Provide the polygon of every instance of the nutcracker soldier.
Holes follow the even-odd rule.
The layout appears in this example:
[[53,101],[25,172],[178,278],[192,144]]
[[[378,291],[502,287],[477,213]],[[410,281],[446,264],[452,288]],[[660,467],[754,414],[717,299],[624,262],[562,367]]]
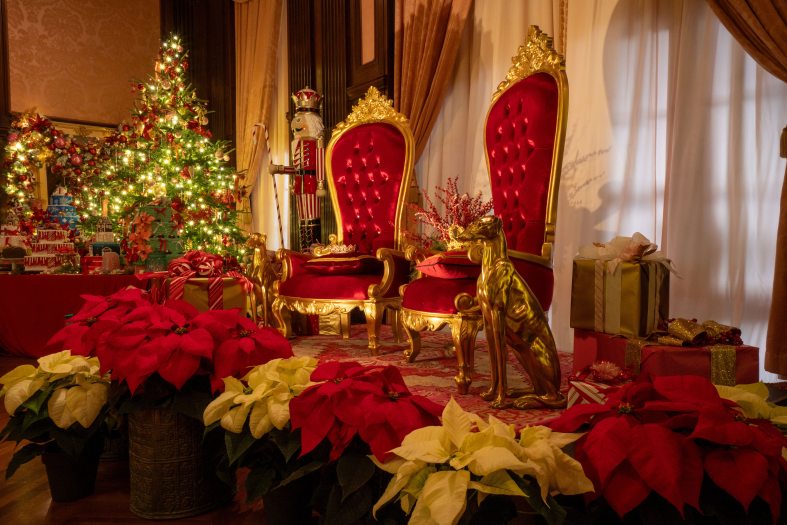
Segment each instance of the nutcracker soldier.
[[308,86],[292,94],[295,110],[295,114],[291,122],[293,137],[291,144],[292,166],[272,166],[271,174],[286,173],[291,175],[290,190],[295,197],[298,219],[298,228],[301,251],[308,251],[312,244],[320,241],[321,232],[320,225],[321,200],[326,195],[325,186],[323,132],[324,126],[319,112],[322,96]]

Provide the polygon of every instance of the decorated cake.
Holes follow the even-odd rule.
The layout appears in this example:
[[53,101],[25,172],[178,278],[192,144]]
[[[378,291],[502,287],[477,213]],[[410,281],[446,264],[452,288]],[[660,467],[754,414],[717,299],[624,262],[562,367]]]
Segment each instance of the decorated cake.
[[69,195],[66,189],[62,186],[58,186],[50,197],[47,212],[51,221],[66,226],[71,229],[75,229],[79,221],[73,202],[73,197]]
[[74,258],[76,254],[73,242],[69,242],[69,231],[62,229],[39,229],[32,244],[32,254],[24,257],[24,261],[25,271],[32,272],[52,272],[61,266],[68,260]]

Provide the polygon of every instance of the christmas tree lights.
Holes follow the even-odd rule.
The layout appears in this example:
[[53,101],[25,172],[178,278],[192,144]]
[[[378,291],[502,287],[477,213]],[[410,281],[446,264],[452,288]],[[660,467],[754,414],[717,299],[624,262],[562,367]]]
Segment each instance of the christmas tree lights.
[[130,122],[120,126],[115,134],[107,139],[114,152],[114,163],[107,168],[107,177],[113,179],[115,188],[108,198],[108,206],[114,212],[120,213],[130,221],[139,208],[151,202],[168,202],[176,212],[178,230],[186,250],[197,249],[220,254],[237,255],[242,252],[243,234],[237,225],[234,194],[236,175],[226,164],[229,160],[228,143],[213,140],[207,127],[208,121],[205,101],[198,99],[194,89],[186,83],[185,74],[188,68],[188,57],[178,36],[170,36],[160,48],[152,76],[145,82],[138,82],[132,87],[138,95]]

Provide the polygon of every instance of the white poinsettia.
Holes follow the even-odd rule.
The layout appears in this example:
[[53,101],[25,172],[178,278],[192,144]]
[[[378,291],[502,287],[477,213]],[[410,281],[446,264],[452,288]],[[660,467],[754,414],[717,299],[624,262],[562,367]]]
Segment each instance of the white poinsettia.
[[85,429],[91,426],[108,400],[109,378],[98,375],[100,367],[96,357],[71,356],[69,349],[38,358],[39,366],[21,365],[0,378],[3,387],[0,391],[0,396],[4,396],[4,406],[9,415],[13,415],[21,405],[51,384],[51,394],[47,402],[49,418],[59,427],[65,429],[78,421]]
[[715,385],[720,397],[731,400],[738,404],[745,417],[753,419],[768,419],[775,424],[781,426],[787,426],[787,407],[779,406],[767,401],[769,394],[768,388],[763,382],[748,384],[741,384],[734,386],[729,386]]
[[294,357],[285,359],[275,359],[254,368],[241,380],[230,377],[224,379],[225,391],[207,406],[203,415],[203,423],[207,426],[219,421],[222,428],[234,433],[241,433],[247,420],[249,421],[249,429],[253,437],[259,439],[274,428],[283,429],[290,420],[289,401],[310,385],[309,378],[317,363],[316,359],[309,357]]
[[401,446],[391,451],[395,458],[382,464],[372,457],[377,466],[393,475],[385,492],[373,507],[373,513],[397,496],[404,512],[411,515],[409,524],[456,524],[465,510],[468,489],[478,491],[479,502],[488,494],[495,494],[527,497],[509,473],[532,476],[540,483],[543,499],[550,493],[578,494],[592,490],[592,483],[584,474],[580,465],[559,449],[580,436],[555,433],[544,427],[528,427],[523,430],[518,441],[513,425],[508,425],[490,416],[487,423],[476,415],[464,411],[452,398],[442,413],[442,425],[416,429],[405,437]]

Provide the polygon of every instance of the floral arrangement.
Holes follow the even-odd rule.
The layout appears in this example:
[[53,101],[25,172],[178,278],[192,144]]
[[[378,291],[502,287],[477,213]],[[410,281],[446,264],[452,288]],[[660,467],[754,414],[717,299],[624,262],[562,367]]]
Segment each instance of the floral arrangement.
[[410,525],[437,523],[456,524],[468,508],[468,502],[474,494],[480,507],[487,495],[503,495],[525,498],[534,509],[545,516],[549,523],[559,521],[564,512],[551,496],[558,493],[573,495],[592,491],[593,485],[583,472],[581,465],[560,449],[578,439],[580,434],[561,434],[542,426],[524,427],[518,436],[512,425],[507,425],[491,416],[487,423],[474,414],[465,412],[452,398],[442,413],[442,425],[418,428],[405,436],[400,446],[391,451],[392,458],[384,462],[374,459],[376,466],[394,475],[384,493],[373,507],[375,513],[394,498],[398,498],[401,508],[409,517]]
[[213,310],[199,313],[193,306],[181,301],[169,301],[162,305],[152,303],[149,295],[133,286],[106,297],[88,296],[82,309],[70,319],[70,323],[53,336],[48,343],[49,348],[67,347],[77,354],[99,356],[102,372],[110,372],[112,379],[127,385],[132,396],[147,381],[161,379],[169,389],[181,390],[190,379],[198,377],[209,378],[213,391],[221,389],[223,377],[240,374],[250,367],[273,359],[292,356],[291,345],[275,329],[258,327],[251,321],[234,310]]
[[106,182],[101,175],[110,158],[108,151],[101,141],[91,137],[71,137],[55,127],[51,121],[42,115],[34,113],[19,114],[12,123],[5,151],[2,169],[6,174],[4,183],[5,191],[10,197],[15,206],[26,218],[32,211],[36,169],[48,162],[52,173],[61,177],[70,188],[77,188],[77,197],[74,202],[84,223],[89,216],[99,217],[101,210],[101,201],[106,195]]
[[644,513],[648,503],[655,500],[668,502],[666,521],[694,518],[701,520],[706,514],[731,514],[735,509],[728,505],[722,510],[712,506],[721,499],[732,498],[740,504],[740,516],[730,519],[748,520],[746,513],[770,513],[770,518],[752,518],[776,522],[786,487],[787,461],[782,455],[787,439],[768,420],[748,419],[732,402],[721,399],[716,389],[707,379],[697,376],[654,377],[653,382],[628,383],[609,396],[605,404],[576,405],[548,425],[554,430],[570,432],[587,429],[586,434],[576,442],[575,455],[594,485],[596,494],[604,499],[619,517],[636,510]]
[[[241,380],[230,378],[225,380],[225,391],[206,408],[203,418],[210,434],[220,428],[225,431],[226,461],[231,470],[246,469],[248,474],[244,483],[247,501],[250,502],[307,481],[306,493],[300,496],[311,503],[305,510],[312,508],[331,523],[354,523],[371,513],[371,502],[381,494],[388,477],[383,471],[376,469],[368,455],[384,460],[405,435],[416,428],[437,424],[441,407],[408,391],[396,367],[367,367],[354,362],[328,362],[317,367],[314,358],[300,357],[272,361],[254,368]],[[266,499],[264,509],[268,512],[272,503]]]
[[404,232],[405,238],[413,244],[424,250],[440,250],[451,249],[455,243],[451,232],[452,228],[465,228],[477,219],[489,213],[493,208],[492,200],[484,201],[480,190],[474,198],[466,193],[460,194],[457,185],[458,177],[448,179],[445,188],[436,187],[434,199],[443,205],[444,212],[440,211],[435,203],[427,194],[423,194],[427,207],[422,207],[416,204],[410,204],[409,207],[418,222],[428,227],[431,231],[419,234],[408,231]]
[[153,216],[144,212],[141,212],[133,218],[131,225],[130,232],[127,238],[123,240],[123,248],[127,258],[130,263],[140,263],[145,261],[153,250],[149,243],[152,233],[152,222],[155,220]]
[[101,373],[98,359],[72,355],[68,350],[38,358],[38,367],[31,365],[20,365],[0,378],[0,397],[4,397],[4,406],[11,418],[0,434],[0,440],[20,442],[24,440],[31,442],[14,452],[6,471],[6,478],[11,477],[19,466],[50,449],[58,449],[74,457],[79,457],[86,450],[88,442],[101,435],[100,431],[108,408],[109,376]]

